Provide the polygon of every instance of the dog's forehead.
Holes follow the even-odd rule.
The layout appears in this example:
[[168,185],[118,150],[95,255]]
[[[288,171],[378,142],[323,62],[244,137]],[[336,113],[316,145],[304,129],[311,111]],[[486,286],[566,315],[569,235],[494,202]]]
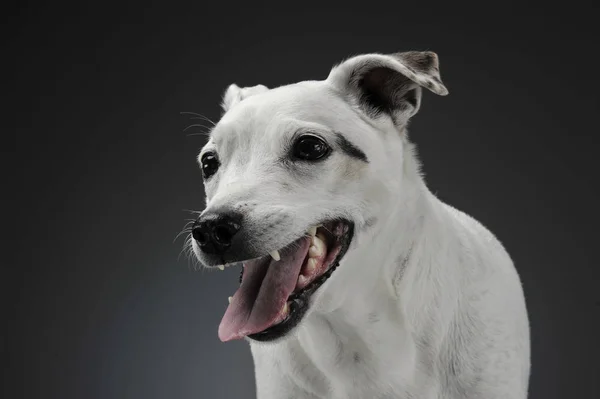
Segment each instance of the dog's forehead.
[[272,139],[283,134],[292,134],[295,128],[301,128],[303,124],[309,125],[313,124],[335,128],[335,124],[340,121],[346,121],[350,118],[358,118],[331,86],[321,81],[307,81],[280,87],[246,98],[227,112],[211,132],[211,140],[217,145],[225,145],[229,142],[235,141],[237,146],[248,144],[258,139]]

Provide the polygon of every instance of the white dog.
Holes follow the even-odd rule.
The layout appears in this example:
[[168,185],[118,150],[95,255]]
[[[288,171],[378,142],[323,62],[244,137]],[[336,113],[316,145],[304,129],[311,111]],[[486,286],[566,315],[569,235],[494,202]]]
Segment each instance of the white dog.
[[530,364],[529,325],[521,282],[511,260],[501,243],[480,223],[436,198],[424,184],[413,145],[407,135],[407,123],[420,107],[423,87],[441,96],[449,92],[440,80],[438,56],[431,52],[406,52],[391,55],[373,54],[355,56],[334,67],[324,81],[307,81],[271,89],[261,85],[242,89],[233,83],[224,93],[222,119],[216,124],[198,158],[204,176],[207,206],[193,226],[191,240],[196,257],[208,268],[243,263],[241,282],[228,307],[218,330],[220,340],[247,339],[253,353],[258,399],[316,398],[521,399],[527,396]]

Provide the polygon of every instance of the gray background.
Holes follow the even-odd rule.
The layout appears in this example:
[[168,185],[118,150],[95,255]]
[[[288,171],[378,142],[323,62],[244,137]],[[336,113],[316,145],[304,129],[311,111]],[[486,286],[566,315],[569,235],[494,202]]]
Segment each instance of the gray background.
[[500,238],[512,255],[524,283],[532,329],[531,399],[599,398],[599,275],[596,254],[598,233],[597,186],[598,43],[594,17],[599,11],[570,1],[558,9],[527,9],[507,3],[485,4],[485,8],[441,9],[428,2],[419,7],[402,2],[310,7],[297,2],[271,7],[225,2],[210,5],[200,1],[177,4],[151,1],[134,5],[79,4],[26,4],[5,14],[3,57],[6,98],[10,98],[2,130],[13,135],[2,149],[5,181],[14,186],[15,200],[3,208],[13,222],[4,242],[11,256],[3,265],[2,389],[4,398],[254,398],[254,381],[250,354],[244,342],[219,343],[216,327],[237,284],[238,270],[216,273],[194,271],[179,254],[183,240],[172,241],[189,216],[183,209],[203,209],[203,191],[195,156],[205,139],[182,130],[194,122],[178,113],[191,110],[218,120],[220,96],[228,84],[275,86],[301,80],[325,78],[333,64],[350,55],[373,51],[434,50],[440,55],[442,76],[451,94],[444,98],[425,93],[422,110],[413,121],[411,135],[419,147],[428,184],[442,199],[479,219]]

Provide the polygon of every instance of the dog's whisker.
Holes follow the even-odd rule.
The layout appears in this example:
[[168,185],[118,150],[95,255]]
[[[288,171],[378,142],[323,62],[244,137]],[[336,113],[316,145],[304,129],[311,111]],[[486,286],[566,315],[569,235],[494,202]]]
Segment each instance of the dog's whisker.
[[173,241],[173,243],[181,236],[185,234],[190,234],[192,230],[190,229],[185,229],[183,230],[177,234]]
[[[208,129],[212,128],[209,126],[207,126],[203,124],[193,124],[191,125],[190,125],[183,130],[183,132],[185,132],[191,128],[198,127]],[[207,133],[208,135],[209,131],[208,131],[204,133]]]
[[195,219],[186,219],[187,221],[184,225],[181,231],[178,233],[177,234],[173,241],[174,243],[182,234],[191,233],[192,229],[190,225],[194,223],[195,221]]
[[196,119],[203,120],[210,123],[214,126],[217,124],[209,118],[201,114],[193,112],[180,112],[180,114],[183,114],[192,115],[194,116],[190,119]]
[[199,270],[195,267],[194,263],[199,263],[199,260],[195,257],[192,245],[192,238],[188,237],[180,253],[179,252],[178,261],[183,253],[183,255],[185,255],[188,267],[189,268],[195,270]]
[[207,118],[203,117],[192,117],[189,119],[196,120],[200,120],[205,121],[211,123],[213,127],[216,125],[213,121]]
[[186,137],[197,136],[207,136],[210,134],[206,133],[202,133],[202,132],[200,133],[191,133],[186,135]]
[[182,254],[186,254],[189,246],[189,240],[186,240],[183,246],[182,247],[181,251],[180,251],[177,259],[179,262],[179,258],[180,260]]
[[183,209],[184,212],[186,212],[194,214],[201,214],[202,212],[203,211],[198,211],[186,209]]
[[195,219],[186,219],[186,222],[184,226],[189,226],[189,225],[194,223],[197,220]]
[[333,233],[328,227],[323,225],[324,226],[320,226],[321,228],[325,230],[332,235],[333,235]]
[[188,252],[188,261],[189,259],[188,266],[191,262],[191,266],[194,271],[198,271],[198,270],[202,271],[206,269],[206,268],[195,255],[191,246]]
[[188,246],[187,241],[182,247],[182,248],[178,255],[177,260],[178,262],[180,259],[182,254],[185,254],[188,248],[187,248]]

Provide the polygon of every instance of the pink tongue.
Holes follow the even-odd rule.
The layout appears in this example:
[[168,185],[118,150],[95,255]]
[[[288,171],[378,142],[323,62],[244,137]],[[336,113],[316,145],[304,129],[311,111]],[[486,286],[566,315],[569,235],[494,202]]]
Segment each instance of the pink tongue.
[[303,263],[307,255],[310,244],[310,238],[306,237],[297,241],[292,249],[287,249],[280,251],[280,260],[276,261],[269,256],[245,263],[243,276],[241,285],[234,295],[224,315],[219,327],[218,333],[220,340],[224,342],[236,339],[240,339],[248,335],[260,332],[268,328],[277,320],[284,305],[295,287]]

